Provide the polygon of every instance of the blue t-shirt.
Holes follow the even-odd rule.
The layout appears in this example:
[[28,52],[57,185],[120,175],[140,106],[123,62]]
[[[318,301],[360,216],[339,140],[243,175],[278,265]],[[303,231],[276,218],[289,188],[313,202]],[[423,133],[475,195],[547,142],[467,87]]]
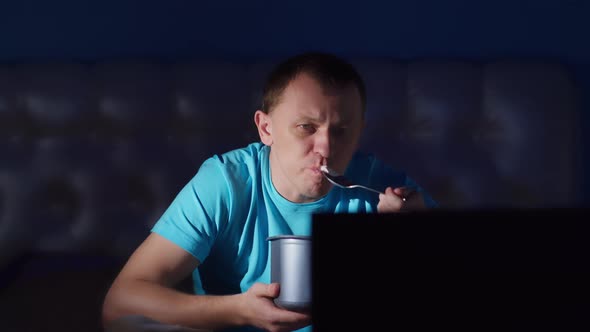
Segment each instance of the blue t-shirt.
[[[246,147],[211,157],[203,163],[195,176],[188,182],[154,226],[152,231],[170,240],[189,252],[202,263],[193,273],[194,288],[195,294],[234,294],[244,292],[256,282],[270,283],[270,244],[266,238],[277,235],[311,235],[311,214],[322,212],[347,213],[377,213],[378,194],[360,189],[343,189],[335,186],[325,197],[310,203],[293,203],[282,197],[276,190],[271,180],[269,160],[269,147],[260,143],[252,143]],[[427,206],[436,206],[432,198],[403,173],[387,167],[372,156],[357,152],[344,174],[354,181],[384,191],[387,186],[411,185],[423,192]]]

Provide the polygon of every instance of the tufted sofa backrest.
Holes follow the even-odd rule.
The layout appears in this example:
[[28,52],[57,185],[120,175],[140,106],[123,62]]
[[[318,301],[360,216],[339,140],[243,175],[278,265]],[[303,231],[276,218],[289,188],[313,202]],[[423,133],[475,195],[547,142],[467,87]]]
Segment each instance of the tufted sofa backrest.
[[[262,84],[274,61],[249,63],[196,60],[177,63],[126,62],[39,64],[0,64],[0,259],[26,251],[57,252],[97,251],[123,257],[128,255],[148,233],[150,228],[181,188],[195,173],[206,157],[258,140],[252,115],[260,103]],[[577,91],[566,68],[559,64],[534,61],[502,61],[482,63],[440,60],[352,59],[366,79],[368,97],[367,126],[361,146],[396,167],[404,170],[427,189],[442,206],[460,208],[515,206],[519,207],[564,206],[576,204],[579,197],[579,143]]]

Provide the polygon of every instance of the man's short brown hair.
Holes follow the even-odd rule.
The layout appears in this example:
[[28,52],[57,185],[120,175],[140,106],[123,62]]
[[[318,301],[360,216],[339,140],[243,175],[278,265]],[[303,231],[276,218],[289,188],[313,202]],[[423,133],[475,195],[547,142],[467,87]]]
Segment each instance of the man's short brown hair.
[[266,84],[263,91],[262,112],[269,114],[279,102],[282,95],[285,89],[291,81],[295,79],[299,74],[306,73],[319,82],[323,87],[329,87],[342,88],[352,83],[357,89],[361,99],[363,112],[366,107],[366,92],[364,83],[362,78],[353,65],[335,55],[319,52],[309,52],[294,56],[277,65],[268,77]]

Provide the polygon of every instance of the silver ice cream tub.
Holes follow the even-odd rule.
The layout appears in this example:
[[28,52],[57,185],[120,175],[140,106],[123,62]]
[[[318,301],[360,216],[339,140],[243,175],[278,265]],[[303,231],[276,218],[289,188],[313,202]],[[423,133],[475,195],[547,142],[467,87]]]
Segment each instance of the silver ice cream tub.
[[311,307],[311,297],[312,293],[311,286],[311,236],[287,235],[269,236],[271,256],[271,282],[276,282],[280,284],[280,295],[274,301],[276,305],[289,310],[296,311],[308,311]]

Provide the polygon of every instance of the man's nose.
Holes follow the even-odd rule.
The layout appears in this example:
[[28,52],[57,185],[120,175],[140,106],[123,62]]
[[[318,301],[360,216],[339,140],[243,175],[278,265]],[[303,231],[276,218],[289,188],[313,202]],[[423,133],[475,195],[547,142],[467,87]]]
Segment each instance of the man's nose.
[[333,148],[332,150],[333,139],[328,131],[322,131],[324,132],[317,133],[315,144],[315,148],[316,152],[320,154],[321,156],[325,158],[329,158],[331,155]]

